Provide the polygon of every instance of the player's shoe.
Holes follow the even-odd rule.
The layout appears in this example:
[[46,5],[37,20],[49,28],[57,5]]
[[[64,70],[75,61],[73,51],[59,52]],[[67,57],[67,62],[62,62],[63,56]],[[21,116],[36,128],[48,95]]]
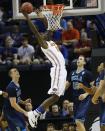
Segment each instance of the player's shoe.
[[37,123],[39,116],[39,114],[35,111],[30,111],[29,113],[28,111],[28,116],[29,124],[30,124],[32,128],[37,128]]

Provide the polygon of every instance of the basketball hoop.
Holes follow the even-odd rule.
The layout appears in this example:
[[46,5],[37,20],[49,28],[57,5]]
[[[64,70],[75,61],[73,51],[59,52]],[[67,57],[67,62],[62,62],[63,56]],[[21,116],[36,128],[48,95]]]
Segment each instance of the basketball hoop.
[[42,11],[42,13],[46,18],[48,22],[48,29],[46,30],[52,30],[52,31],[60,29],[62,29],[62,27],[60,25],[60,19],[61,19],[64,7],[64,5],[62,4],[57,4],[55,5],[44,5]]

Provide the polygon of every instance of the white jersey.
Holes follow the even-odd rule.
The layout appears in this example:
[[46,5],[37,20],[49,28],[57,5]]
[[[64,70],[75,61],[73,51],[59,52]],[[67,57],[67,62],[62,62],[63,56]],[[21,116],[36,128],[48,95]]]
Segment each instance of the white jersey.
[[63,95],[65,90],[66,79],[67,73],[65,66],[65,60],[62,54],[56,44],[52,41],[47,41],[48,47],[49,48],[45,49],[41,47],[41,48],[43,52],[50,61],[51,61],[52,65],[52,66],[50,74],[51,78],[51,87],[48,92],[48,94],[55,94],[59,96]]
[[47,41],[48,47],[49,48],[45,49],[41,47],[41,48],[43,52],[50,61],[51,62],[53,67],[58,66],[66,68],[65,67],[65,60],[62,54],[56,44],[52,41]]

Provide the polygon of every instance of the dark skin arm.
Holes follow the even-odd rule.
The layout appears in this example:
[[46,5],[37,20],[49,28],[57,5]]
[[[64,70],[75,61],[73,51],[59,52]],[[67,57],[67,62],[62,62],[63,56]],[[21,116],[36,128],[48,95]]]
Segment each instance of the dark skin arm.
[[99,84],[99,86],[94,95],[92,99],[93,104],[97,104],[97,101],[99,97],[103,94],[105,86],[105,80],[101,80]]
[[46,42],[42,37],[38,31],[36,27],[31,21],[27,13],[23,12],[22,12],[26,19],[31,30],[37,39],[38,41],[38,43],[42,48],[47,49],[48,47],[47,43]]
[[79,83],[79,88],[83,89],[84,91],[92,95],[95,93],[96,89],[96,87],[95,86],[91,88],[86,87],[86,86],[81,83]]

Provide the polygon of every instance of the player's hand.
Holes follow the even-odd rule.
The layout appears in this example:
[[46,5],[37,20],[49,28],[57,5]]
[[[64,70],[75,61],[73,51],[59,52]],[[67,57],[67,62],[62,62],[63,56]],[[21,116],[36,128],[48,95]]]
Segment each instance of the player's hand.
[[78,87],[81,89],[83,89],[84,85],[82,83],[78,83]]
[[3,95],[4,98],[7,98],[8,97],[8,93],[3,91],[2,95]]
[[87,96],[87,94],[85,92],[83,95],[82,93],[79,97],[80,102],[81,101],[85,99]]
[[93,104],[98,104],[99,102],[99,100],[94,98],[93,96],[92,101]]

